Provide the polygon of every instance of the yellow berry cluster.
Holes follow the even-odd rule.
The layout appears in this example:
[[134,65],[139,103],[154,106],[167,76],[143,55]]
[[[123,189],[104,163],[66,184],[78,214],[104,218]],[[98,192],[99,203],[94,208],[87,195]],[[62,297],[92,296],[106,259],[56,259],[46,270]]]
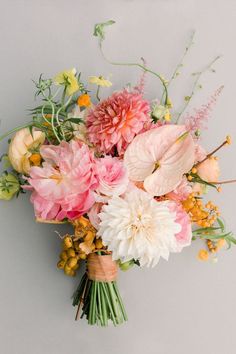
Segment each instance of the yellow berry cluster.
[[[224,239],[220,239],[216,241],[208,240],[206,240],[206,243],[208,250],[204,249],[201,249],[198,254],[198,259],[203,261],[207,261],[209,259],[210,255],[210,254],[214,254],[213,255],[219,251],[220,249],[224,247],[226,243]],[[217,258],[213,258],[216,259],[217,261]]]
[[220,215],[219,212],[218,207],[214,205],[211,201],[208,201],[205,205],[201,199],[192,193],[191,193],[186,200],[182,202],[182,204],[186,212],[190,215],[191,221],[202,227],[211,227],[214,223],[219,215]]
[[79,267],[79,262],[86,259],[89,254],[94,251],[103,249],[104,247],[100,238],[96,238],[96,231],[88,219],[82,216],[74,221],[72,223],[74,227],[74,236],[68,235],[68,234],[64,236],[62,244],[62,251],[60,255],[60,260],[57,265],[58,269],[63,269],[66,275],[72,276],[76,276],[76,271]]

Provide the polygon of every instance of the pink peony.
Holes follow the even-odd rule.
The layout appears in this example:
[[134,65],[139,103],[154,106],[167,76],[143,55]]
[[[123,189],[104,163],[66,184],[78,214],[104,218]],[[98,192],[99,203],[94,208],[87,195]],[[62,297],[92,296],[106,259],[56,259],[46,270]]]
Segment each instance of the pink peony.
[[45,199],[40,196],[37,192],[33,191],[33,192],[30,199],[34,206],[35,215],[38,219],[39,218],[47,220],[52,220],[56,218],[60,209],[60,204],[57,204],[51,201]]
[[178,245],[178,249],[176,251],[181,252],[183,248],[190,245],[191,243],[192,237],[192,233],[191,222],[189,216],[184,210],[181,204],[177,203],[173,201],[172,203],[171,200],[168,204],[169,210],[176,213],[175,222],[181,225],[181,230],[177,233],[175,235]]
[[104,100],[88,113],[87,120],[88,136],[90,140],[98,149],[101,153],[114,153],[115,148],[120,156],[123,154],[129,143],[131,143],[135,136],[145,128],[151,121],[149,115],[150,107],[148,102],[142,98],[142,94],[135,92],[129,92],[126,88],[122,91],[116,92],[105,100]]
[[[83,214],[90,209],[94,202],[94,197],[93,192],[98,186],[98,179],[96,171],[96,166],[94,158],[88,147],[82,143],[77,141],[72,141],[68,143],[64,141],[58,146],[54,146],[50,145],[41,147],[40,152],[45,161],[42,167],[32,167],[30,170],[30,176],[27,181],[34,190],[32,198],[37,216],[48,219],[52,217],[61,220],[65,218],[73,219]],[[39,204],[41,200],[44,207]]]
[[97,170],[99,182],[99,186],[97,192],[102,195],[109,197],[116,195],[118,196],[122,194],[126,191],[129,181],[127,171],[123,163],[123,161],[118,159],[119,158],[108,156],[103,157],[105,158],[100,158],[97,162]]

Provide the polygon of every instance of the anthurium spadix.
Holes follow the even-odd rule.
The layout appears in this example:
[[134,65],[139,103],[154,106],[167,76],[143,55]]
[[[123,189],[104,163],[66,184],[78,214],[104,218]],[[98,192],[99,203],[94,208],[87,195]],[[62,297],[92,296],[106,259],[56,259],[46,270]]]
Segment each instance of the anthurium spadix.
[[192,136],[186,131],[186,127],[182,125],[166,125],[161,127],[158,127],[136,136],[125,152],[124,159],[125,164],[128,170],[129,176],[132,181],[140,181],[144,182],[144,187],[147,192],[154,196],[161,196],[174,190],[181,181],[183,175],[191,169],[194,163],[195,148]]

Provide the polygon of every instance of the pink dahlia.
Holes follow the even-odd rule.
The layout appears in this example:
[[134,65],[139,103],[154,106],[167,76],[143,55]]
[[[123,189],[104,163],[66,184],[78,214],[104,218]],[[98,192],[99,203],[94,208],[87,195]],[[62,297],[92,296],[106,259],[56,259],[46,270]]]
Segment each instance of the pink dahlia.
[[33,190],[31,201],[33,202],[36,216],[46,219],[55,218],[59,220],[66,218],[73,219],[85,213],[90,209],[94,202],[94,197],[93,192],[98,186],[98,179],[96,171],[96,166],[94,158],[87,145],[76,141],[71,141],[71,143],[63,142],[58,146],[49,145],[41,147],[40,152],[44,161],[42,167],[31,167],[28,181]]
[[149,115],[150,109],[148,101],[144,100],[141,93],[135,92],[129,92],[126,88],[122,91],[116,92],[100,103],[88,113],[87,120],[88,136],[90,140],[98,149],[101,153],[113,153],[117,149],[118,154],[122,155],[127,147],[132,141],[136,135],[145,129],[151,122]]

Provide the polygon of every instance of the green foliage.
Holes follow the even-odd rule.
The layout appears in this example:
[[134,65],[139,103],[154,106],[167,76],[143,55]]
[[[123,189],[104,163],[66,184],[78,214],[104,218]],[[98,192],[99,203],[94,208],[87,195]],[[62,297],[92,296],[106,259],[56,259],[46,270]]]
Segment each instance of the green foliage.
[[232,232],[226,232],[225,224],[224,223],[222,219],[218,218],[217,219],[216,224],[215,226],[203,228],[199,228],[193,231],[193,239],[198,239],[196,238],[205,239],[216,241],[220,239],[224,239],[227,242],[229,249],[233,243],[234,244],[236,245],[236,239],[233,234]]
[[97,37],[98,37],[100,42],[104,40],[105,38],[105,29],[106,27],[114,24],[116,22],[112,20],[108,20],[108,21],[101,23],[96,24],[94,28],[94,32],[93,35]]

